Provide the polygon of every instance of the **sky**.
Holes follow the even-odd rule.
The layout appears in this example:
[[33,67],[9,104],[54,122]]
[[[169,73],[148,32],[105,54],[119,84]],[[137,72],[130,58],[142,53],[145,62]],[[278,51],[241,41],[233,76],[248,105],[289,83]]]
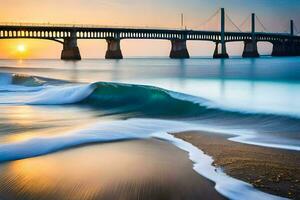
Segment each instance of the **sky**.
[[[221,7],[225,8],[226,12],[235,23],[239,25],[254,11],[269,31],[273,31],[280,32],[288,29],[289,19],[294,19],[296,26],[300,28],[300,0],[204,0],[99,0],[0,0],[1,5],[0,22],[23,22],[46,23],[89,24],[121,26],[138,26],[161,27],[169,27],[176,28],[180,27],[180,14],[184,12],[185,20],[185,24],[188,28],[197,29],[203,28],[203,24],[215,11]],[[59,58],[61,53],[62,45],[51,41],[17,39],[12,40],[0,40],[0,58],[4,59],[25,58]],[[142,40],[125,40],[121,42],[123,53],[126,56],[168,56],[170,48],[170,41]],[[106,50],[106,44],[105,40],[79,40],[78,43],[83,58],[103,58]],[[191,55],[211,55],[215,44],[207,42],[187,42]],[[242,43],[235,44],[228,44],[228,50],[230,54],[242,54]],[[262,53],[269,52],[271,48],[270,44],[259,44]],[[20,51],[20,46],[24,46],[23,51]],[[249,27],[250,23],[244,26]]]

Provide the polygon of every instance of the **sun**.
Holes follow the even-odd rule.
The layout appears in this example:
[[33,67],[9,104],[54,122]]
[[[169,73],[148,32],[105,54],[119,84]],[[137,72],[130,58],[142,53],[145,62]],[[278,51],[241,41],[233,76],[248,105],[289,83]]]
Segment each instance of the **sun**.
[[21,44],[17,46],[17,51],[20,53],[22,53],[26,51],[26,47],[23,45]]

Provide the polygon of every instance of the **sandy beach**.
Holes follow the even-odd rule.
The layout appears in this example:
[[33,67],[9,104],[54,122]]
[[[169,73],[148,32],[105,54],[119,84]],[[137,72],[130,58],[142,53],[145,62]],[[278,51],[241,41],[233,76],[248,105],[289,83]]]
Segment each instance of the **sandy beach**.
[[272,194],[293,199],[300,199],[300,153],[296,151],[290,151],[271,148],[268,148],[234,142],[227,140],[227,138],[232,136],[194,131],[184,132],[174,134],[176,137],[188,142],[199,148],[214,159],[214,165],[221,168],[230,176],[244,181],[250,183],[259,190]]
[[170,144],[158,140],[151,139],[147,140],[137,140],[103,144],[88,145],[51,154],[39,157],[26,159],[10,162],[0,165],[0,200],[17,199],[43,199],[47,200],[60,199],[78,199],[82,200],[86,199],[129,200],[135,199],[158,200],[171,200],[182,199],[180,200],[207,199],[218,200],[224,198],[215,191],[213,183],[200,176],[192,169],[193,164],[188,158],[187,153]]

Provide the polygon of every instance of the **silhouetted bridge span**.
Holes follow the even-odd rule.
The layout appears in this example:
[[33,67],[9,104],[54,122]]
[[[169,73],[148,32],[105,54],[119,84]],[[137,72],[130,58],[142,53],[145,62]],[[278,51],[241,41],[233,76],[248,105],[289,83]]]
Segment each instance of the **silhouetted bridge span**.
[[78,39],[105,39],[108,43],[105,58],[110,59],[122,59],[123,57],[121,50],[120,41],[123,39],[152,39],[167,40],[171,41],[171,47],[170,58],[189,58],[189,54],[186,43],[187,40],[194,40],[211,41],[215,43],[214,58],[229,58],[226,49],[226,43],[230,42],[239,41],[244,42],[244,48],[243,57],[259,57],[257,46],[257,42],[269,42],[273,44],[273,49],[272,56],[300,56],[300,36],[294,35],[294,25],[292,19],[290,25],[290,33],[277,33],[255,32],[255,15],[252,13],[251,24],[251,32],[225,32],[225,14],[224,9],[221,9],[221,24],[220,31],[209,31],[193,30],[179,29],[135,28],[130,28],[126,27],[122,28],[114,27],[81,26],[65,25],[30,24],[0,24],[0,39],[14,39],[18,38],[35,39],[41,39],[52,40],[63,44],[63,49],[61,55],[61,59],[68,60],[79,60],[81,57],[77,42]]

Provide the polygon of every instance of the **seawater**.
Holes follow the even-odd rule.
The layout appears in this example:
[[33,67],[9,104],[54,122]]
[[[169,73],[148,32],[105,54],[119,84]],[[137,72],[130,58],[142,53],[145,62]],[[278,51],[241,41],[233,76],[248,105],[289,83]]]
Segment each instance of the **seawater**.
[[[195,163],[200,162],[201,158],[192,147],[167,136],[165,132],[173,132],[187,130],[202,130],[214,133],[226,133],[234,135],[230,140],[251,144],[300,151],[300,57],[275,58],[264,57],[256,59],[243,59],[237,58],[225,60],[216,60],[205,58],[196,58],[185,60],[172,60],[165,58],[135,58],[120,60],[86,60],[75,62],[66,62],[58,60],[0,60],[0,162],[10,161],[38,156],[84,144],[99,142],[111,142],[129,139],[140,139],[154,137],[170,141],[189,152]],[[220,179],[218,175],[214,173],[208,178],[223,186],[218,190],[227,197],[239,199],[230,192],[242,187],[242,192],[238,195],[259,195],[263,198],[276,198],[258,193],[249,186],[234,180]],[[224,182],[230,182],[235,186],[231,188],[225,186]],[[206,168],[213,171],[208,161]],[[203,171],[205,167],[198,171]]]

